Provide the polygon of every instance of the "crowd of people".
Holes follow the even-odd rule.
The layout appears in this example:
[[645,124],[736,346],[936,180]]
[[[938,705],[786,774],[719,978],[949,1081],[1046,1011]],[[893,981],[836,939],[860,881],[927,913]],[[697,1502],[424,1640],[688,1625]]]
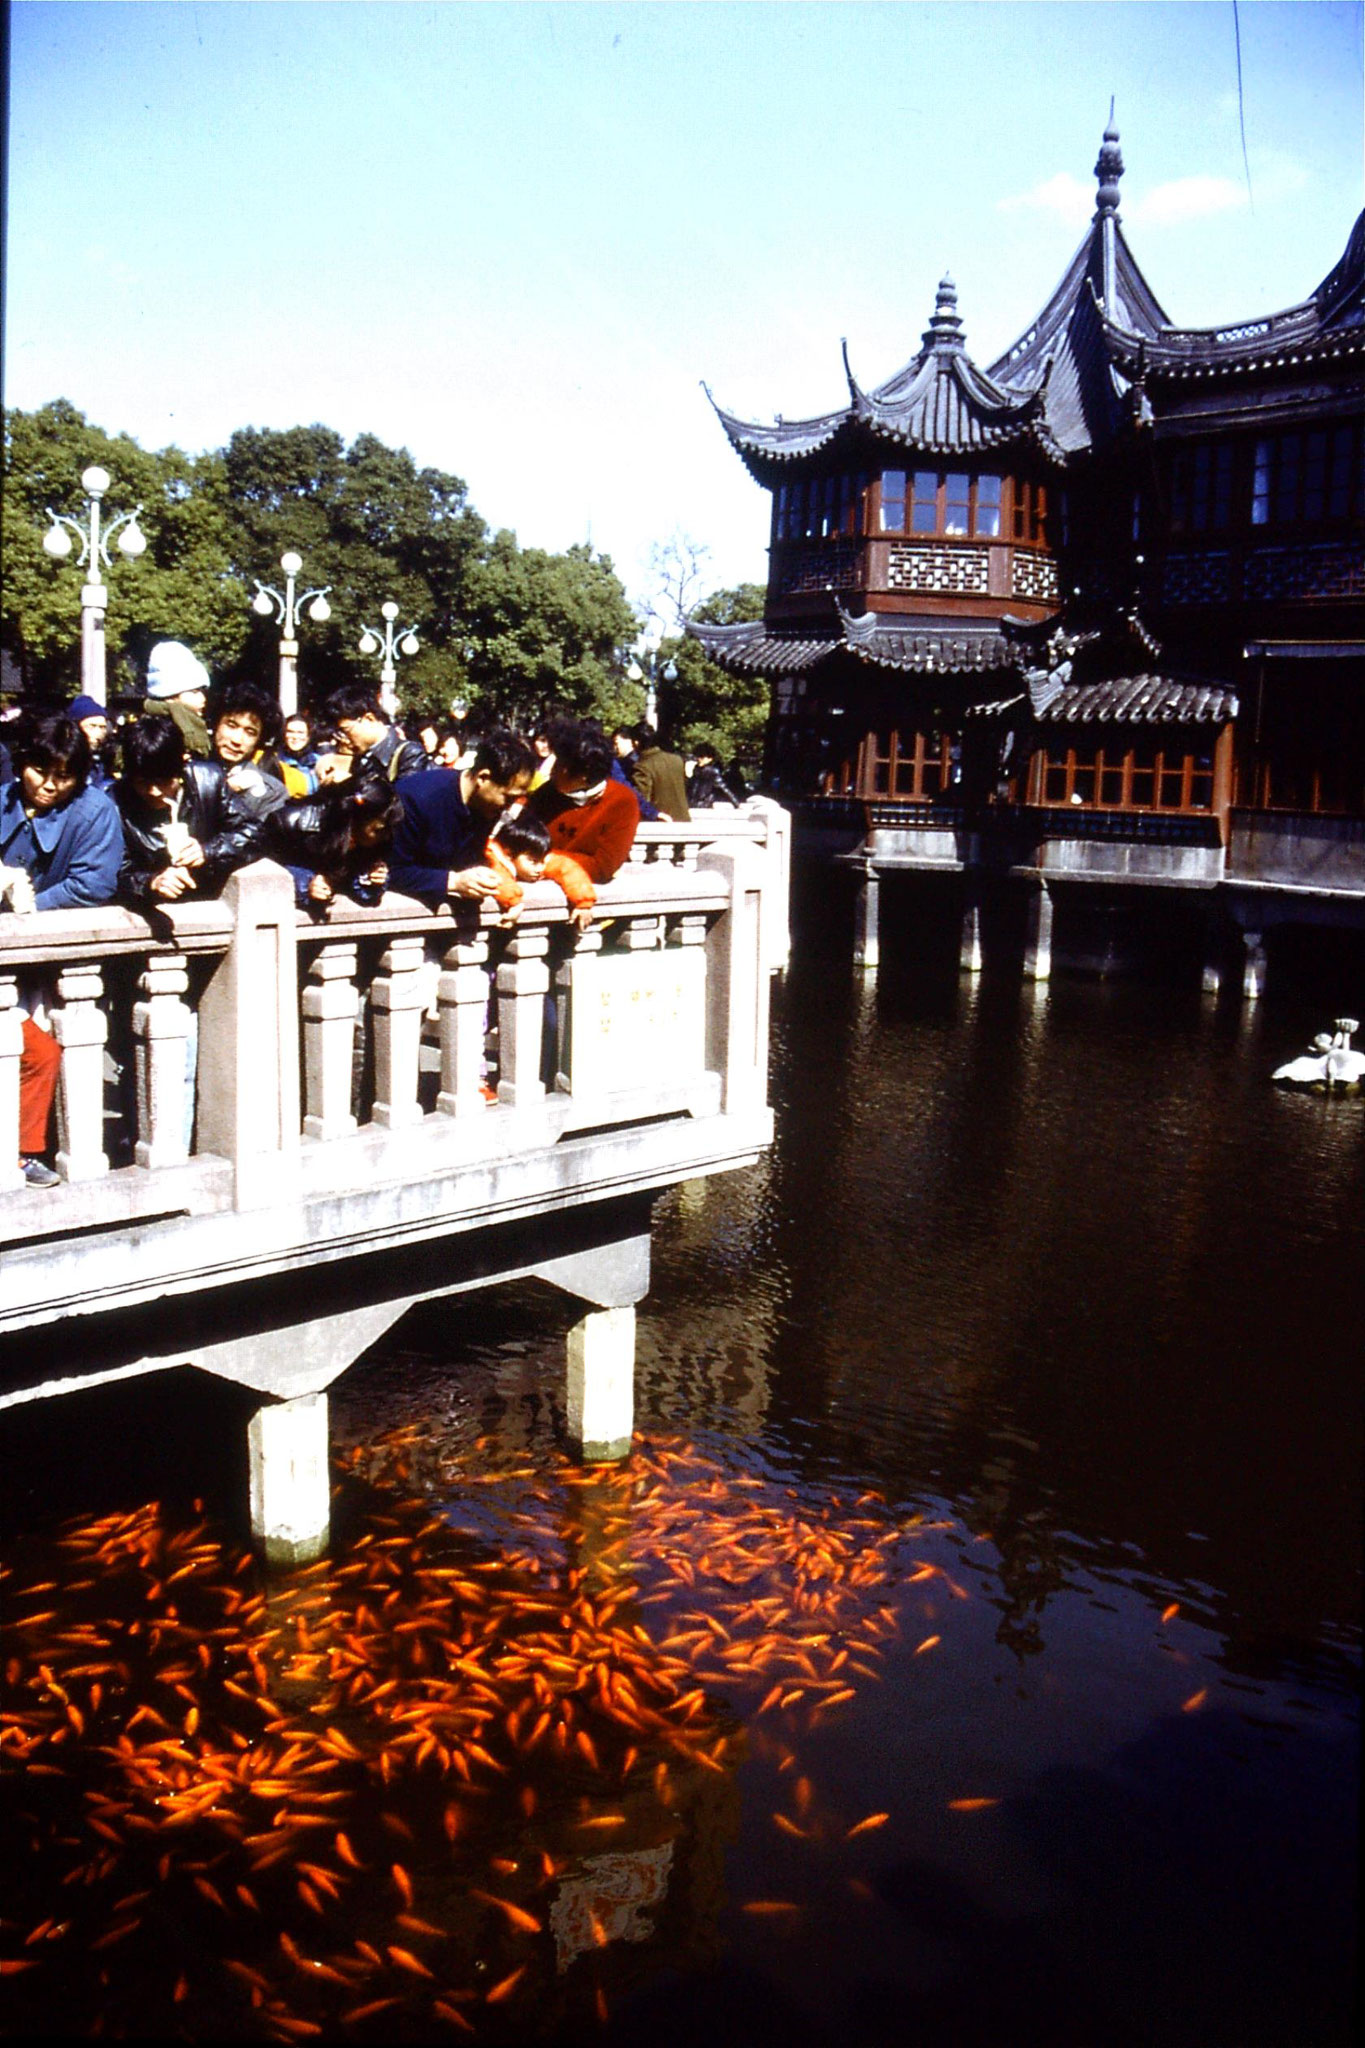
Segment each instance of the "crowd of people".
[[[389,888],[435,908],[444,902],[493,902],[505,924],[517,918],[526,883],[547,879],[559,886],[580,931],[591,921],[597,890],[625,863],[642,817],[685,822],[693,809],[743,802],[743,783],[725,774],[713,747],[698,747],[690,770],[647,723],[609,733],[593,720],[552,715],[528,737],[501,727],[479,735],[430,723],[411,736],[387,717],[377,697],[363,686],[343,686],[310,714],[283,716],[271,692],[248,680],[212,684],[204,666],[185,644],[166,640],[151,650],[142,710],[115,731],[103,705],[83,695],[62,710],[28,710],[0,729],[0,911],[23,914],[121,903],[146,915],[171,902],[215,897],[233,870],[266,857],[289,869],[300,908],[318,917],[337,896],[371,905]],[[61,1054],[49,1028],[49,990],[39,976],[21,986],[20,1166],[29,1187],[56,1186],[49,1141]]]

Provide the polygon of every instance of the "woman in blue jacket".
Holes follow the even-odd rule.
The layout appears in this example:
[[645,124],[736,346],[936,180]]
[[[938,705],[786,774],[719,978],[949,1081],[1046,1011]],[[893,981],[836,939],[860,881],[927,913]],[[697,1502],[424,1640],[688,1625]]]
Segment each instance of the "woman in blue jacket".
[[[18,721],[11,744],[14,776],[0,787],[0,905],[19,913],[99,906],[113,901],[124,841],[118,813],[109,796],[87,785],[92,753],[82,729],[64,713],[37,713]],[[53,1187],[59,1178],[39,1155],[47,1149],[48,1127],[60,1066],[60,1049],[31,1013],[24,1016],[20,1071],[20,1154],[25,1180],[31,1187]],[[27,989],[21,1007],[30,1013],[41,1005]]]

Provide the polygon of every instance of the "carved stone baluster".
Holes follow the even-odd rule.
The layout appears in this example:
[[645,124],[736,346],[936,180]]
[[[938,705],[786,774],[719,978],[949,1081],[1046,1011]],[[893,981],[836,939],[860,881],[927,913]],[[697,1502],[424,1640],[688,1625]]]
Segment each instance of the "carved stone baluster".
[[602,952],[604,935],[600,926],[589,926],[586,931],[574,933],[570,953],[558,970],[555,979],[558,992],[556,1046],[556,1086],[559,1091],[571,1092],[574,985],[579,961],[593,958]]
[[25,1183],[19,1165],[19,1098],[20,1064],[23,1042],[22,1018],[17,1007],[17,977],[3,974],[0,978],[0,1192],[20,1187]]
[[150,957],[138,983],[143,997],[133,1008],[138,1135],[133,1152],[138,1167],[155,1168],[182,1163],[188,1155],[193,1116],[192,1094],[194,1075],[188,1052],[194,1025],[193,1013],[183,1000],[188,988],[187,965],[182,955]]
[[103,989],[101,969],[94,963],[64,968],[58,976],[59,1007],[52,1012],[53,1032],[61,1048],[60,1083],[57,1098],[58,1132],[57,1171],[69,1182],[94,1180],[109,1173],[109,1162],[103,1147],[104,1051],[108,1022],[99,1004]]
[[617,940],[618,949],[629,952],[653,950],[662,945],[664,933],[664,920],[661,915],[632,917],[627,921]]
[[437,1112],[460,1117],[487,1107],[481,1085],[486,1021],[491,992],[487,937],[480,933],[460,940],[446,950],[437,987],[442,1085],[436,1101]]
[[520,1108],[540,1102],[545,1094],[541,1065],[545,1025],[545,997],[551,984],[546,958],[550,936],[544,927],[516,928],[511,935],[504,960],[497,970],[499,1053],[498,1101]]
[[421,1121],[418,1087],[421,1029],[425,1003],[424,948],[421,937],[394,938],[380,960],[381,972],[372,985],[375,1050],[375,1092],[373,1123],[389,1128],[398,1128]]
[[358,1127],[351,1111],[352,1076],[359,994],[356,984],[357,948],[354,943],[335,942],[321,946],[310,961],[308,981],[302,996],[306,1114],[302,1123],[305,1136],[324,1141],[347,1136]]

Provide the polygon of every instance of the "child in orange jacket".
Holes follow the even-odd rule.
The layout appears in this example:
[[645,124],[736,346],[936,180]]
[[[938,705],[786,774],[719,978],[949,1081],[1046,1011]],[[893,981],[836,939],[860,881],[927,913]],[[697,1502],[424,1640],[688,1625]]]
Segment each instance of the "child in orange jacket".
[[596,898],[595,887],[582,865],[568,855],[551,851],[550,835],[542,820],[524,808],[503,819],[486,846],[486,862],[499,878],[496,900],[504,914],[502,922],[512,924],[518,915],[526,883],[548,878],[562,889],[570,905],[570,921],[581,932],[589,927]]

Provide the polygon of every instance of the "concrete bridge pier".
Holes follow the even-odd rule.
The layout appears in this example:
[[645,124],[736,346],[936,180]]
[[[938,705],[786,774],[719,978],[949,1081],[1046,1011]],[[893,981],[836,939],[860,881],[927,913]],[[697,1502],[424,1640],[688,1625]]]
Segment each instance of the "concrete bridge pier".
[[1251,1001],[1258,999],[1264,992],[1266,976],[1267,959],[1263,933],[1246,929],[1243,933],[1244,951],[1242,990],[1244,1000]]
[[248,1426],[250,1473],[250,1512],[252,1535],[270,1565],[289,1568],[309,1563],[326,1551],[330,1532],[330,1500],[328,1396],[322,1391],[267,1405],[254,1413]]
[[566,1417],[568,1432],[586,1463],[621,1461],[630,1455],[634,1419],[635,1305],[649,1289],[650,1238],[647,1232],[536,1266],[536,1276],[593,1305],[570,1329],[567,1339]]
[[1023,973],[1027,980],[1040,983],[1050,980],[1052,960],[1053,901],[1047,882],[1041,882],[1030,892],[1027,911],[1027,929]]
[[964,906],[960,940],[959,959],[960,973],[975,976],[983,971],[983,956],[981,936],[981,918],[979,902],[970,894]]
[[855,909],[854,965],[867,970],[876,970],[879,965],[879,903],[880,879],[876,870],[869,861],[863,871],[858,886]]

